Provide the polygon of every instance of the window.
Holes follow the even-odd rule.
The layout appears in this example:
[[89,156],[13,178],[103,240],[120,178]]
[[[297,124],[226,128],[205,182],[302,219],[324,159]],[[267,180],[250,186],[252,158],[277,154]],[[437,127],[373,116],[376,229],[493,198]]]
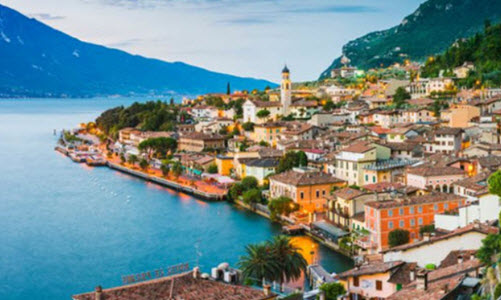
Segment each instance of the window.
[[413,226],[411,227],[415,226],[415,219],[411,219],[410,222],[410,226]]
[[355,276],[354,278],[353,276],[353,284],[356,288],[357,287],[359,286],[359,277]]
[[434,206],[434,210],[437,211],[438,209],[438,204],[435,204]]
[[376,290],[381,291],[382,289],[382,281],[380,280],[376,280]]
[[323,197],[324,195],[325,197],[326,192],[324,189],[322,192]]
[[316,197],[319,198],[320,194],[319,190],[316,190]]
[[394,222],[390,221],[388,223],[388,228],[391,229],[393,228],[393,223]]
[[376,177],[374,175],[373,177],[373,183],[377,182],[376,181]]
[[422,213],[423,212],[423,208],[424,207],[420,206],[418,208],[418,213]]
[[369,179],[368,175],[365,175],[365,181],[368,182],[369,180]]
[[414,207],[410,207],[409,210],[409,214],[414,214]]
[[300,192],[300,198],[303,199],[304,199],[304,192]]
[[447,210],[448,208],[448,203],[444,203],[444,210]]
[[390,208],[390,210],[388,210],[388,216],[391,217],[393,216],[393,212]]
[[403,228],[405,224],[404,225],[404,220],[400,220],[399,223],[399,227],[402,228]]
[[418,224],[421,225],[423,224],[423,219],[421,218],[418,219]]
[[405,209],[401,208],[399,210],[399,215],[404,215],[404,210]]

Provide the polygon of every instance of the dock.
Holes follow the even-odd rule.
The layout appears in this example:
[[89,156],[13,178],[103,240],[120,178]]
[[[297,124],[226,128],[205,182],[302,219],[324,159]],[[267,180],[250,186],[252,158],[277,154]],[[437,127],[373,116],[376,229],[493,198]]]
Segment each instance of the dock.
[[322,284],[335,282],[335,281],[332,275],[325,270],[321,265],[317,264],[312,264],[307,267],[307,272],[306,274],[309,281],[310,287],[313,289],[319,288]]

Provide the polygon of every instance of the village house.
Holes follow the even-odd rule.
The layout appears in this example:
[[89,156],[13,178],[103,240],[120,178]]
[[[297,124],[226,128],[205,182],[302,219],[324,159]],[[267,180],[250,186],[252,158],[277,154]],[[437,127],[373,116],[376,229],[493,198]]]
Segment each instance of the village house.
[[430,123],[435,121],[435,118],[433,113],[429,108],[421,107],[417,107],[419,108],[414,108],[402,111],[401,114],[401,122],[406,123],[414,123],[412,124],[421,123]]
[[480,116],[480,109],[476,106],[464,104],[457,104],[444,111],[441,114],[441,119],[448,121],[448,127],[455,128],[465,128],[469,126],[470,121],[475,118]]
[[418,266],[423,267],[429,264],[437,266],[444,260],[451,251],[469,249],[479,249],[482,245],[482,241],[489,233],[497,233],[498,229],[487,224],[478,222],[454,230],[445,234],[433,236],[425,235],[422,240],[407,244],[383,250],[383,260],[386,262],[395,261],[416,262]]
[[464,62],[463,65],[457,67],[453,69],[453,73],[455,74],[456,78],[463,79],[467,77],[470,71],[474,70],[475,68],[474,64],[471,62]]
[[178,141],[178,151],[197,152],[201,152],[205,150],[210,150],[225,149],[226,146],[225,137],[218,134],[208,134],[195,132],[193,133],[189,133],[181,136]]
[[360,186],[364,184],[364,167],[372,164],[379,160],[389,159],[391,154],[390,149],[386,147],[368,142],[360,141],[342,149],[335,157],[335,166],[336,168],[335,173],[337,177],[346,181],[350,184],[354,184]]
[[293,101],[291,105],[290,106],[290,114],[298,118],[309,119],[314,114],[319,111],[319,106],[316,100],[312,100],[298,99],[300,100]]
[[434,192],[426,195],[410,197],[406,197],[390,200],[365,202],[365,227],[370,233],[369,238],[372,248],[380,250],[389,248],[389,241],[388,237],[390,232],[396,228],[410,231],[410,238],[411,242],[418,239],[420,227],[434,223],[434,214],[456,209],[457,207],[466,203],[466,199],[457,195]]
[[204,105],[197,105],[191,108],[191,114],[195,120],[211,120],[218,117],[218,112],[219,112],[218,108],[212,106]]
[[270,187],[270,198],[277,198],[281,196],[289,197],[296,203],[300,205],[300,209],[308,212],[323,211],[326,204],[326,197],[334,186],[339,187],[344,186],[346,182],[338,178],[311,168],[295,168],[292,170],[288,171],[269,177]]
[[424,148],[426,153],[435,153],[439,152],[447,154],[454,154],[459,152],[462,148],[462,136],[463,130],[459,128],[441,127],[433,131],[428,135],[429,141],[424,144]]
[[432,165],[430,166],[419,166],[408,169],[406,179],[407,185],[423,189],[441,191],[445,193],[453,193],[453,184],[458,181],[466,177],[465,171],[458,168],[447,166],[440,166]]
[[266,122],[268,123],[256,124],[254,127],[254,132],[250,136],[252,141],[258,143],[262,141],[265,142],[274,148],[277,144],[277,140],[281,139],[281,132],[286,129],[285,122]]
[[244,178],[248,176],[255,177],[260,185],[267,184],[268,182],[268,176],[276,173],[276,169],[278,166],[280,159],[271,157],[273,158],[265,158],[247,159],[242,162],[242,174],[240,174],[240,178]]

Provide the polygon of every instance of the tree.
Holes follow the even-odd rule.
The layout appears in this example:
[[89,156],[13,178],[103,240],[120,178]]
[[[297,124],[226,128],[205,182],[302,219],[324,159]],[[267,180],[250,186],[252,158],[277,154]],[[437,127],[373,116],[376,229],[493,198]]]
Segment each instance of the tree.
[[269,204],[268,203],[268,207],[271,213],[271,216],[270,216],[272,220],[276,220],[278,216],[282,215],[286,215],[287,216],[291,213],[298,210],[300,206],[293,202],[293,200],[287,197],[283,196],[279,197],[271,200]]
[[171,97],[169,102],[171,103],[169,103],[172,107],[174,104],[174,99],[175,98]]
[[292,243],[290,237],[282,235],[272,237],[272,240],[268,243],[271,250],[272,257],[278,264],[277,274],[275,279],[280,285],[282,290],[284,282],[286,282],[298,280],[305,271],[308,264],[301,253],[301,249]]
[[258,181],[255,177],[251,176],[246,176],[241,182],[244,191],[248,191],[248,190],[257,188],[258,186]]
[[477,252],[476,257],[485,264],[488,265],[492,264],[498,258],[495,256],[501,253],[501,235],[497,234],[490,234],[482,240],[482,245]]
[[276,277],[277,271],[279,268],[278,262],[272,260],[270,255],[271,251],[267,243],[262,243],[258,244],[251,244],[246,246],[245,250],[246,254],[239,259],[238,265],[242,272],[245,278],[253,279],[261,282],[263,286],[267,282],[265,281],[272,282]]
[[304,167],[306,167],[308,164],[308,159],[304,151],[298,151],[297,154],[298,156],[299,166]]
[[126,161],[125,155],[122,153],[121,152],[120,157],[121,162],[123,165]]
[[257,112],[256,116],[261,119],[263,119],[267,118],[270,114],[270,112],[268,110],[264,109],[265,110],[261,110]]
[[168,163],[162,163],[161,167],[160,167],[162,174],[164,177],[168,175],[170,171],[170,167]]
[[260,146],[267,147],[269,146],[269,143],[265,142],[267,141],[261,140],[259,143]]
[[243,202],[253,207],[256,205],[254,204],[260,203],[262,199],[262,195],[261,190],[257,189],[258,188],[254,188],[248,190],[243,193],[242,198]]
[[337,300],[339,295],[340,296],[346,294],[346,291],[344,287],[341,283],[335,282],[331,282],[333,283],[325,283],[323,284],[319,287],[320,291],[324,292],[326,300]]
[[236,200],[243,194],[244,190],[244,189],[241,183],[234,183],[230,188],[228,194],[229,195],[231,200],[235,201]]
[[410,235],[409,231],[402,229],[395,229],[389,233],[389,243],[390,247],[394,247],[408,243],[410,239]]
[[207,170],[208,173],[213,174],[217,174],[218,172],[218,168],[216,164],[213,164],[209,165],[209,166]]
[[167,152],[174,152],[177,148],[177,140],[169,137],[160,137],[156,138],[150,138],[143,141],[137,146],[140,151],[146,151],[150,158],[154,153],[157,157],[165,157]]
[[488,179],[489,192],[492,194],[496,195],[499,197],[501,197],[501,170],[497,170],[497,171],[490,175],[490,176]]
[[231,90],[230,83],[229,81],[227,84],[227,87],[226,94],[229,95],[231,94]]
[[148,161],[144,158],[142,158],[139,163],[140,168],[144,170],[146,170],[147,169],[149,164]]
[[407,92],[404,87],[398,87],[393,97],[393,102],[396,107],[396,108],[400,108],[404,106],[406,104],[406,100],[411,99],[411,97],[410,93]]
[[247,122],[242,124],[242,128],[246,131],[251,132],[249,131],[253,131],[254,127],[254,123],[251,122]]
[[292,168],[300,166],[301,162],[305,164],[306,167],[307,163],[307,159],[306,154],[302,151],[297,152],[293,151],[289,151],[280,159],[279,164],[277,168],[277,173],[281,173],[292,169]]
[[138,158],[136,155],[132,154],[130,156],[129,154],[128,161],[131,165],[135,165],[136,162],[137,164]]
[[441,112],[441,106],[440,101],[439,99],[435,99],[433,103],[431,108],[434,115],[437,120],[440,116]]
[[183,168],[182,164],[178,161],[177,161],[173,164],[172,169],[173,174],[176,178],[178,177],[182,174],[183,170]]
[[421,226],[419,231],[421,236],[422,235],[425,233],[433,233],[435,231],[435,227],[434,224],[431,224],[427,225]]

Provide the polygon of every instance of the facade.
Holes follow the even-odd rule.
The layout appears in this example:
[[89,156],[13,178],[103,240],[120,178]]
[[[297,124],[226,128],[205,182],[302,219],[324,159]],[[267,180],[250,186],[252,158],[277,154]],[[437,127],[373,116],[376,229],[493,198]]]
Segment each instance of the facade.
[[407,185],[423,189],[427,189],[449,193],[453,193],[453,184],[458,181],[463,180],[466,176],[465,171],[459,168],[449,167],[430,166],[420,167],[418,166],[407,170]]
[[279,163],[280,158],[260,158],[258,159],[254,159],[244,162],[244,168],[245,172],[242,176],[242,178],[249,176],[255,177],[258,181],[260,185],[268,183],[268,176],[272,174],[276,173],[276,169]]
[[179,138],[178,145],[178,151],[199,152],[207,150],[225,149],[226,146],[225,137],[220,135],[214,134],[207,134],[194,132],[194,133],[185,134]]
[[323,211],[326,204],[326,197],[334,186],[340,187],[345,185],[345,181],[311,168],[294,168],[293,170],[287,171],[270,177],[270,198],[276,198],[282,196],[288,197],[300,205],[300,209],[307,212]]
[[368,202],[365,205],[365,227],[370,231],[370,241],[372,246],[379,250],[386,249],[390,246],[388,238],[390,232],[395,229],[404,229],[410,232],[411,241],[419,239],[419,230],[422,226],[434,223],[434,214],[456,209],[460,206],[465,204],[466,199],[453,194],[437,193],[430,194],[400,199]]
[[459,152],[462,148],[462,136],[463,130],[459,128],[441,127],[431,133],[431,141],[424,143],[425,152],[430,153],[435,153],[439,152],[447,154],[454,154]]

